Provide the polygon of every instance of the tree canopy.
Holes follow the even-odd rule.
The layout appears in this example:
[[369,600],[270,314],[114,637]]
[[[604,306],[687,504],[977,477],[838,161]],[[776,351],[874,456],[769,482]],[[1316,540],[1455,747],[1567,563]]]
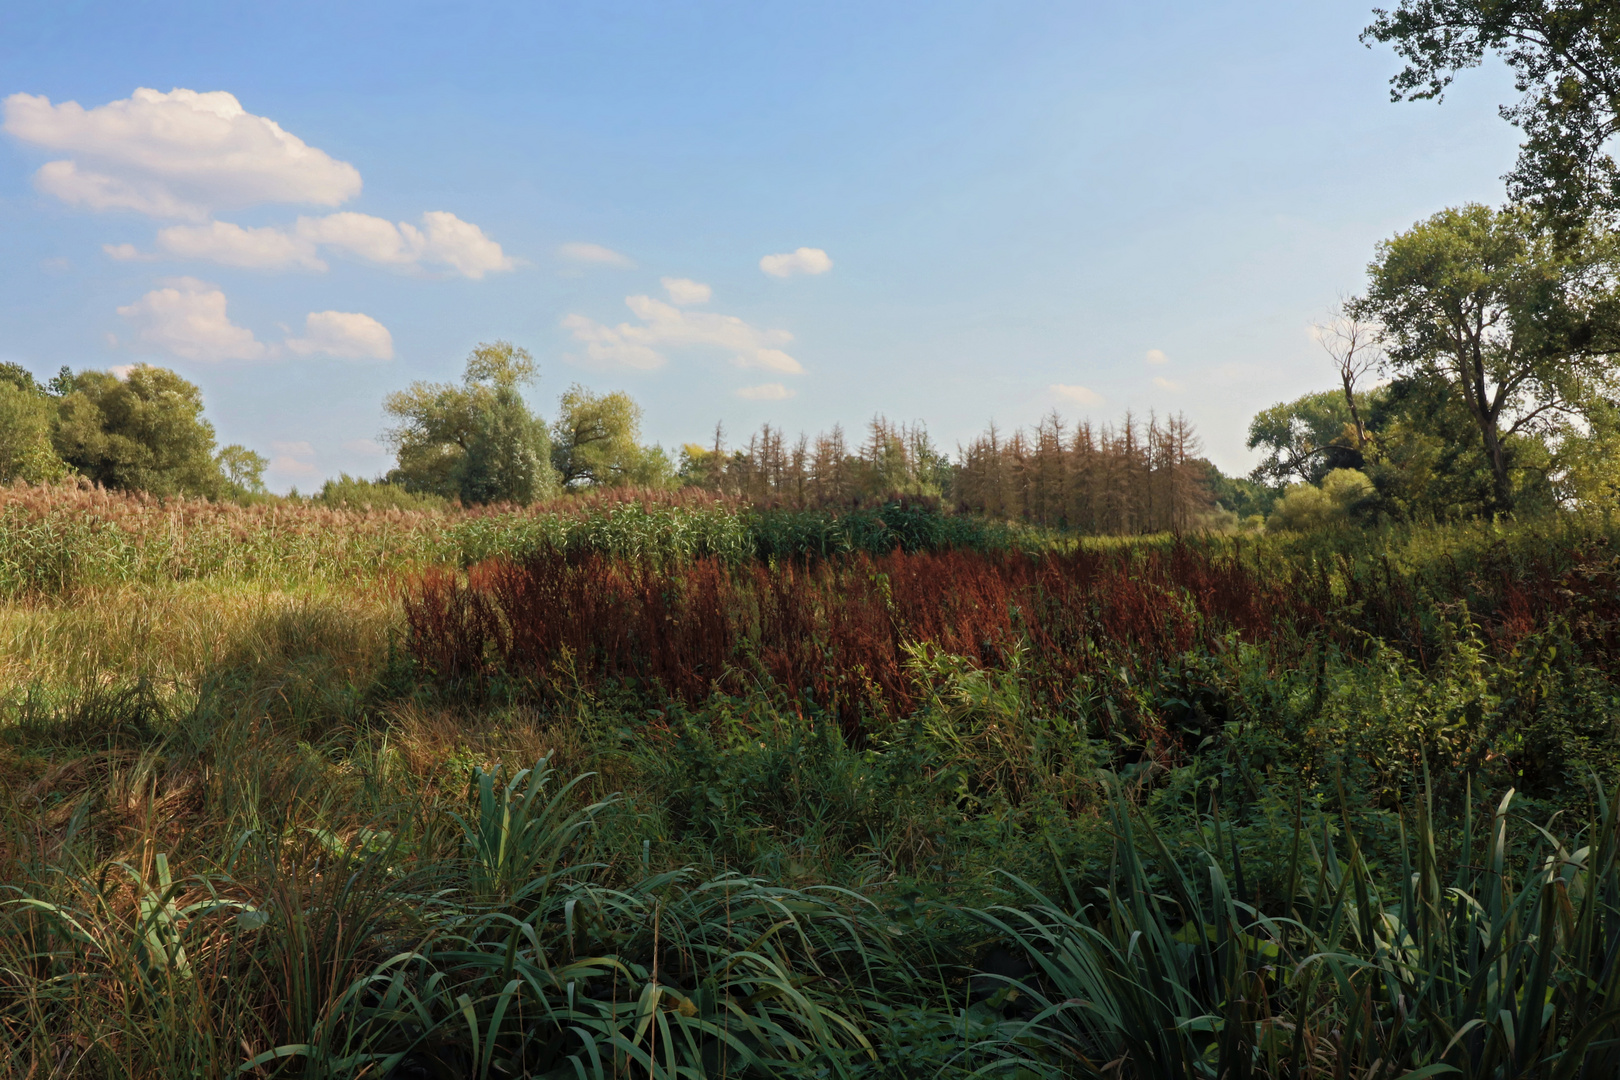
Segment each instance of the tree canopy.
[[532,355],[504,340],[480,345],[468,357],[461,385],[420,382],[386,397],[384,410],[398,422],[386,433],[396,449],[398,464],[388,478],[403,485],[408,491],[458,499],[467,504],[510,502],[525,504],[550,496],[558,489],[546,427],[528,408],[518,389],[536,377]]
[[1518,162],[1508,177],[1510,195],[1566,222],[1583,222],[1594,212],[1620,209],[1620,174],[1607,146],[1620,127],[1620,9],[1610,0],[1402,0],[1394,11],[1375,9],[1375,20],[1363,33],[1363,38],[1391,44],[1406,66],[1392,78],[1392,99],[1439,99],[1460,70],[1478,66],[1487,54],[1498,54],[1512,69],[1522,99],[1502,108],[1502,115],[1526,132]]
[[1442,385],[1467,413],[1491,476],[1493,510],[1512,508],[1514,487],[1507,439],[1523,434],[1549,435],[1581,418],[1589,401],[1615,396],[1611,357],[1616,316],[1613,238],[1583,234],[1575,244],[1558,242],[1536,215],[1521,206],[1498,210],[1475,204],[1443,211],[1380,244],[1369,274],[1369,290],[1352,305],[1356,314],[1382,324],[1391,369],[1399,375]]
[[[1276,404],[1258,413],[1250,423],[1247,448],[1265,450],[1265,456],[1251,475],[1255,481],[1278,486],[1295,482],[1318,483],[1334,469],[1359,469],[1362,465],[1365,430],[1350,409],[1346,394],[1339,391],[1327,391],[1303,395],[1294,401]],[[1365,404],[1366,394],[1358,394],[1358,404]]]
[[56,408],[54,401],[34,380],[30,373],[14,364],[2,364],[0,368],[0,483],[16,482],[41,483],[60,479],[67,474],[68,468],[55,451],[50,437]]
[[644,447],[640,444],[642,408],[624,392],[597,394],[576,383],[560,397],[558,416],[552,427],[552,462],[564,488],[633,486],[664,487],[674,482],[674,467],[660,447]]
[[[108,487],[140,490],[159,495],[197,495],[215,497],[228,492],[215,452],[215,431],[204,417],[200,389],[170,370],[139,364],[121,379],[108,372],[86,371],[52,382],[64,392],[58,402],[53,444],[61,459],[84,477]],[[233,456],[233,463],[240,473],[246,461]]]

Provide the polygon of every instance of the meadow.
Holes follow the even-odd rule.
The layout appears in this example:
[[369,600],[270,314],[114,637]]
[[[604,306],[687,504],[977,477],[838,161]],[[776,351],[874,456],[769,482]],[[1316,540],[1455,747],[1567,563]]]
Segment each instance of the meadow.
[[927,498],[832,510],[759,510],[701,493],[579,498],[522,509],[420,511],[150,499],[75,486],[0,491],[0,1077],[50,1077],[1600,1077],[1620,1073],[1619,524],[1597,515],[1373,528],[1317,536],[1167,535],[1097,541],[944,513]]

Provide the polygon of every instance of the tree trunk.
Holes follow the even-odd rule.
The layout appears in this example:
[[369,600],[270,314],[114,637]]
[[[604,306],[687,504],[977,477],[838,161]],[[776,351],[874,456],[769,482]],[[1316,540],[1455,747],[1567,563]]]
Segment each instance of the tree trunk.
[[1358,452],[1365,452],[1367,436],[1365,425],[1360,415],[1354,394],[1354,377],[1349,370],[1345,369],[1342,373],[1342,384],[1349,412],[1356,430],[1357,448]]
[[1493,474],[1493,510],[1497,513],[1505,513],[1511,510],[1512,498],[1504,451],[1494,416],[1482,415],[1477,417],[1481,429],[1483,446]]

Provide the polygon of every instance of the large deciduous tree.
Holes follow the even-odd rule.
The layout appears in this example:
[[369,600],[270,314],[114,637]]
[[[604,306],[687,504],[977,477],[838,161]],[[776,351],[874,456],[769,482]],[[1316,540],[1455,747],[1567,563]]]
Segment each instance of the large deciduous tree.
[[1502,115],[1526,132],[1519,160],[1507,179],[1514,199],[1531,203],[1565,223],[1583,222],[1595,212],[1620,210],[1620,172],[1608,149],[1620,126],[1620,7],[1611,0],[1402,0],[1395,11],[1375,9],[1375,20],[1362,37],[1391,44],[1406,65],[1392,80],[1392,99],[1440,98],[1459,70],[1478,66],[1488,54],[1497,53],[1511,68],[1523,97],[1517,103],[1502,106]]
[[51,430],[55,413],[55,402],[26,369],[12,363],[0,363],[0,483],[22,482],[39,483],[58,480],[67,474],[68,468],[54,450],[51,439]]
[[200,389],[170,370],[139,364],[121,379],[108,372],[88,371],[55,380],[52,385],[61,393],[53,436],[55,450],[75,471],[106,487],[139,490],[162,496],[193,495],[216,497],[223,493],[223,477],[214,453],[216,432],[204,417]]
[[1305,395],[1293,401],[1276,404],[1258,413],[1251,422],[1247,442],[1248,448],[1265,450],[1265,456],[1251,475],[1256,482],[1277,486],[1298,482],[1317,483],[1335,469],[1360,469],[1364,462],[1363,448],[1368,434],[1359,414],[1350,410],[1349,402],[1355,400],[1358,410],[1367,405],[1367,394],[1352,391],[1350,395],[1339,391],[1326,391]]
[[411,491],[458,499],[467,504],[510,502],[525,504],[553,495],[558,489],[545,425],[529,411],[519,388],[534,379],[536,366],[529,352],[504,341],[480,345],[469,355],[461,385],[419,382],[385,399],[384,410],[398,421],[386,434],[396,448],[398,465],[390,477]]
[[1351,304],[1353,314],[1382,323],[1390,367],[1401,377],[1441,384],[1467,411],[1491,475],[1493,510],[1506,512],[1513,503],[1511,439],[1516,435],[1549,432],[1582,416],[1587,404],[1616,392],[1610,363],[1616,320],[1613,240],[1581,232],[1574,241],[1557,242],[1536,215],[1521,207],[1497,211],[1477,204],[1445,210],[1380,244],[1366,294]]
[[575,383],[560,399],[558,418],[554,421],[552,458],[558,476],[566,489],[626,486],[664,487],[674,483],[674,468],[660,447],[643,447],[640,443],[641,407],[624,392],[597,394]]

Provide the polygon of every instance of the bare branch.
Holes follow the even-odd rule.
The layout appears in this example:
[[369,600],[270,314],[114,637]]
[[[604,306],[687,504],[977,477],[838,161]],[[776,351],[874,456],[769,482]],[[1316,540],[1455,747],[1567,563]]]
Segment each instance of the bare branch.
[[1350,414],[1355,425],[1358,451],[1364,449],[1367,441],[1367,430],[1356,399],[1357,384],[1364,376],[1383,367],[1385,360],[1383,329],[1380,324],[1353,313],[1349,304],[1341,300],[1324,321],[1313,325],[1312,335],[1330,357],[1339,376]]

